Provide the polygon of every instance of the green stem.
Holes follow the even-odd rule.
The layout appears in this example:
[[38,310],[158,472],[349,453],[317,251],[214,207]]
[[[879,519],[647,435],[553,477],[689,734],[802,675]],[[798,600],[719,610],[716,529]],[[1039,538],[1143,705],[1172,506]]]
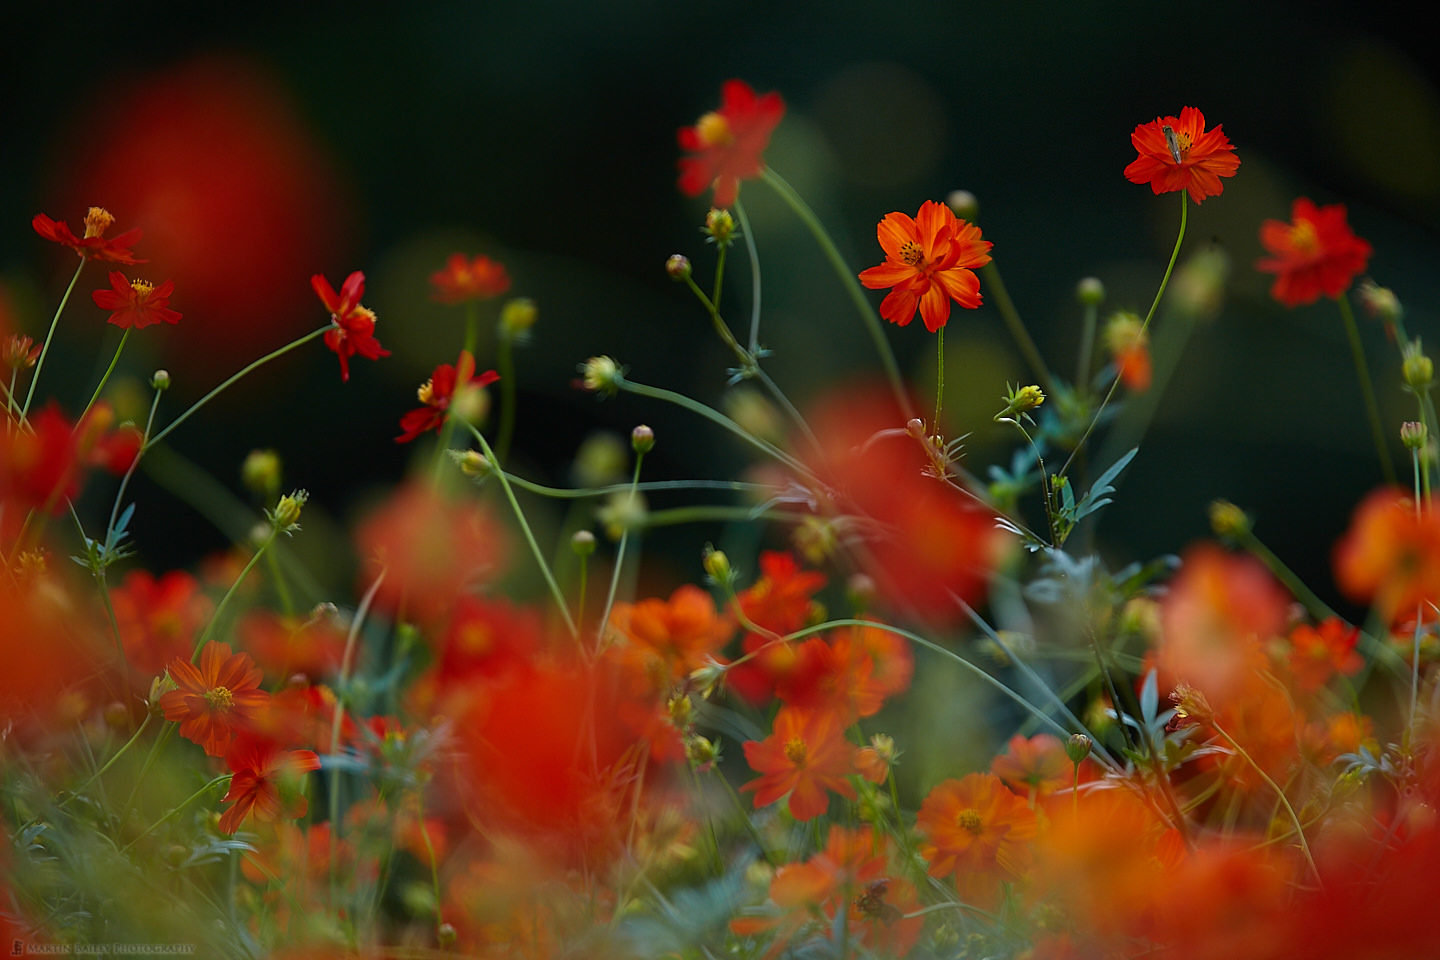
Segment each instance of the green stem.
[[556,499],[589,499],[634,490],[641,492],[676,490],[717,490],[756,493],[770,493],[775,489],[771,485],[741,481],[719,480],[651,481],[636,484],[626,483],[593,488],[556,488],[540,484],[506,471],[506,476],[511,483],[529,492]]
[[746,212],[738,197],[733,208],[739,221],[741,234],[744,238],[751,270],[752,288],[751,323],[749,342],[749,350],[752,355],[760,354],[759,337],[759,330],[761,311],[761,277],[758,253]]
[[131,746],[139,739],[148,726],[151,716],[147,713],[141,724],[134,733],[112,756],[83,783],[78,787],[70,791],[67,797],[63,800],[59,801],[58,806],[63,806],[71,799],[78,795],[106,773],[115,762],[128,751]]
[[710,299],[717,314],[719,310],[723,287],[723,275],[727,257],[728,243],[719,246],[713,285],[713,292]]
[[161,817],[121,848],[120,853],[123,854],[131,849],[138,842],[178,814],[187,806],[221,783],[230,780],[234,774],[227,773],[216,777],[207,783]]
[[672,403],[688,410],[719,425],[807,478],[814,479],[813,473],[801,462],[768,442],[755,436],[723,414],[682,394],[660,388],[648,386],[617,377],[619,388],[627,392]]
[[100,397],[104,387],[116,366],[130,334],[132,328],[126,328],[123,334],[110,363],[81,414],[81,419],[90,410]]
[[[534,536],[505,473],[497,469],[495,473],[520,527],[543,576],[570,635],[578,640],[578,630],[569,612],[567,603]],[[479,444],[483,453],[491,463],[495,462],[494,452],[481,432],[472,425],[466,424],[467,428]]]
[[[341,729],[345,706],[350,694],[348,683],[360,630],[370,607],[386,575],[386,570],[382,568],[363,596],[349,627],[340,670],[336,683],[337,698],[332,715],[332,727],[328,752],[331,765],[328,804],[333,846],[339,844],[343,825],[340,815],[340,786],[341,764],[337,762]],[[330,895],[332,906],[334,902],[337,858],[332,856],[330,860]]]
[[266,558],[267,567],[274,585],[283,613],[287,618],[294,615],[294,607],[291,595],[280,566],[278,556],[274,551],[266,551]]
[[883,324],[868,299],[858,277],[845,262],[829,235],[814,212],[791,186],[772,169],[767,166],[762,177],[786,202],[809,229],[837,274],[866,326],[893,392],[906,420],[913,418],[914,412],[894,355],[886,338]]
[[[597,628],[595,650],[602,650],[606,630],[616,598],[630,533],[629,527],[623,529],[618,544],[605,604]],[[644,455],[637,452],[636,460],[629,489],[629,495],[632,500],[640,486],[639,479]]]
[[1084,307],[1082,335],[1077,362],[1077,370],[1075,384],[1078,391],[1088,393],[1091,374],[1092,358],[1098,319],[1098,305],[1088,302]]
[[508,331],[502,329],[499,334],[497,348],[497,372],[500,378],[501,407],[495,448],[498,460],[497,465],[507,461],[516,423],[516,395],[515,368],[513,352],[513,338]]
[[751,353],[741,346],[722,318],[717,303],[700,288],[691,275],[686,274],[682,280],[705,308],[711,319],[717,335],[736,356],[743,373],[749,377],[755,366],[755,360]]
[[[1162,299],[1177,260],[1186,232],[1188,221],[1188,193],[1181,191],[1182,214],[1180,226],[1173,250],[1155,297],[1142,325],[1142,333],[1146,332]],[[1065,476],[1079,451],[1084,448],[1085,442],[1098,423],[1105,409],[1112,400],[1120,382],[1120,375],[1118,369],[1104,398],[1092,417],[1086,429],[1058,475]]]
[[1048,394],[1055,394],[1054,380],[1039,350],[1023,322],[1001,278],[998,268],[993,261],[982,267],[986,284],[993,294],[993,301],[1030,367]]
[[1386,484],[1395,485],[1397,480],[1392,461],[1388,453],[1377,402],[1357,324],[1347,297],[1342,293],[1334,298],[1343,319],[1357,374],[1364,399],[1373,442]]
[[53,317],[31,378],[25,403],[21,409],[19,419],[21,423],[25,422],[34,397],[40,374],[61,315],[87,261],[82,257]]
[[261,366],[321,336],[334,326],[329,323],[252,362],[217,386],[180,415],[162,430],[149,439],[142,450],[156,444],[216,396]]
[[1304,607],[1309,615],[1317,621],[1338,616],[1334,610],[1327,605],[1277,556],[1249,529],[1238,532],[1235,539],[1238,546],[1255,556],[1285,587]]
[[1275,793],[1292,820],[1301,851],[1315,876],[1317,883],[1323,886],[1323,880],[1313,857],[1299,817],[1284,792],[1235,739],[1211,718],[1209,723],[1216,731],[1256,772],[1261,778]]
[[933,426],[934,435],[944,436],[941,426],[941,417],[944,392],[944,356],[943,345],[944,327],[942,326],[936,331],[937,355],[937,371],[936,404]]
[[225,608],[266,551],[274,543],[279,531],[272,527],[268,536],[259,546],[216,606],[215,610],[206,626],[197,639],[191,658],[192,663],[197,661],[202,650],[218,623]]

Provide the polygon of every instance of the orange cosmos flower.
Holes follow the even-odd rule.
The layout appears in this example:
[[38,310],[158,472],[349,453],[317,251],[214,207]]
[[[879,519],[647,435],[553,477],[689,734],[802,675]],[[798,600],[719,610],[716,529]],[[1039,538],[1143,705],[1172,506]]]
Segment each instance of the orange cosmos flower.
[[823,814],[828,806],[827,789],[853,800],[856,793],[846,777],[854,771],[855,748],[845,740],[838,720],[832,713],[784,707],[776,714],[772,735],[763,741],[747,741],[743,746],[747,763],[762,776],[741,787],[742,791],[755,791],[754,803],[757,808],[773,803],[789,793],[789,812],[798,820],[809,820]]
[[1044,796],[1070,784],[1073,776],[1073,767],[1060,740],[1051,734],[1038,734],[1028,739],[1019,735],[1012,737],[1007,745],[1008,753],[997,755],[992,761],[990,770],[1014,791]]
[[114,217],[102,207],[91,207],[84,220],[85,233],[83,238],[77,238],[64,221],[56,221],[41,212],[33,218],[32,225],[38,234],[51,241],[70,248],[83,258],[131,265],[148,262],[134,257],[130,249],[141,238],[141,229],[135,228],[107,240],[102,235],[114,223]]
[[909,325],[918,309],[928,331],[935,332],[947,323],[951,300],[971,310],[981,305],[979,282],[973,270],[990,262],[991,242],[982,240],[980,229],[956,217],[947,205],[925,200],[914,219],[900,211],[887,214],[877,226],[877,236],[887,258],[884,263],[859,273],[860,282],[869,289],[893,288],[880,305],[881,317],[900,326]]
[[1207,196],[1219,195],[1224,188],[1219,178],[1234,176],[1240,162],[1220,125],[1207,132],[1203,115],[1197,108],[1183,107],[1179,117],[1166,116],[1136,127],[1131,139],[1140,156],[1125,168],[1124,174],[1133,184],[1149,183],[1155,195],[1185,189],[1197,205]]
[[444,268],[431,274],[432,295],[435,300],[447,304],[456,304],[469,300],[480,300],[492,298],[506,292],[510,287],[511,281],[504,265],[484,255],[475,256],[473,262],[457,251],[449,257]]
[[929,874],[938,878],[954,873],[958,892],[965,899],[982,905],[996,902],[998,880],[1019,877],[1028,867],[1031,855],[1030,845],[1039,832],[1035,814],[1024,800],[1009,791],[994,774],[972,773],[961,779],[948,779],[930,791],[917,814],[917,828],[925,838],[918,849],[929,862]]
[[246,653],[232,654],[229,645],[211,641],[202,650],[198,667],[183,659],[172,660],[166,670],[178,688],[163,695],[158,702],[167,720],[180,722],[180,735],[200,745],[209,756],[223,757],[232,745],[237,730],[254,727],[269,700],[269,694],[259,689],[262,674]]
[[719,614],[710,595],[694,585],[686,584],[676,589],[667,601],[652,597],[633,604],[617,604],[611,616],[610,627],[627,641],[627,658],[640,665],[663,689],[701,667],[728,642],[735,628],[729,618]]
[[142,280],[127,280],[123,273],[112,270],[108,276],[112,289],[92,291],[92,300],[99,308],[111,311],[108,322],[124,329],[134,328],[139,329],[158,322],[176,324],[183,315],[169,307],[169,299],[174,289],[173,281],[167,280],[158,286]]
[[221,802],[234,801],[234,805],[221,816],[218,827],[222,833],[233,834],[247,816],[253,812],[258,820],[265,822],[302,817],[308,809],[306,798],[293,790],[301,774],[320,769],[319,757],[311,750],[284,750],[275,742],[265,738],[241,736],[226,754],[225,759],[233,774],[229,789]]
[[1429,500],[1417,511],[1415,503],[1399,488],[1382,488],[1369,495],[1358,507],[1348,530],[1336,547],[1333,558],[1338,585],[1345,594],[1357,602],[1369,602],[1386,617],[1412,616],[1421,603],[1440,601],[1440,514]]
[[681,128],[678,133],[679,146],[692,154],[679,160],[680,176],[677,184],[686,195],[696,196],[712,185],[715,189],[713,206],[725,209],[733,205],[738,195],[739,180],[760,176],[764,168],[762,154],[784,113],[785,107],[779,93],[771,92],[759,97],[749,85],[737,79],[731,79],[722,86],[722,104],[718,110],[704,115],[695,126]]
[[500,375],[491,369],[478,377],[474,376],[475,362],[470,352],[462,350],[456,365],[442,364],[435,369],[431,377],[418,390],[418,399],[426,405],[403,414],[400,424],[404,433],[395,439],[398,444],[412,441],[427,431],[441,428],[454,398],[468,388],[482,388],[498,381]]
[[374,337],[375,313],[359,303],[364,291],[364,274],[355,270],[345,280],[338,296],[325,277],[318,274],[312,276],[312,287],[330,313],[334,328],[324,334],[325,345],[338,356],[342,372],[342,381],[349,381],[348,359],[357,354],[373,361],[389,354]]
[[1356,236],[1347,224],[1345,207],[1340,204],[1318,207],[1306,197],[1294,200],[1291,224],[1267,219],[1261,226],[1259,239],[1272,256],[1257,261],[1256,269],[1278,275],[1270,291],[1273,297],[1287,307],[1316,302],[1321,294],[1335,298],[1347,289],[1356,275],[1365,270],[1372,248],[1368,242]]
[[1289,668],[1297,689],[1303,692],[1312,693],[1322,688],[1337,674],[1352,675],[1358,672],[1363,665],[1363,659],[1356,649],[1359,631],[1335,617],[1329,617],[1316,628],[1303,623],[1290,632]]

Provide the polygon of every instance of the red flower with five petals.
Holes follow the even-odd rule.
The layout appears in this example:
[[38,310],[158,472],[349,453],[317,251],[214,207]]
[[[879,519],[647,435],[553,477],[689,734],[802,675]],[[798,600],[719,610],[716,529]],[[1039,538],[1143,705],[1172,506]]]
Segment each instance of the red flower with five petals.
[[83,238],[76,237],[65,221],[57,221],[42,213],[33,218],[32,225],[38,234],[51,241],[70,248],[83,258],[131,265],[147,262],[134,257],[130,249],[141,238],[141,229],[134,228],[109,239],[103,238],[103,234],[113,223],[115,217],[101,207],[91,207],[85,218],[85,234]]
[[158,704],[168,721],[179,721],[181,736],[201,745],[207,754],[218,757],[225,756],[233,743],[236,731],[253,728],[271,699],[269,694],[259,688],[262,675],[247,653],[231,653],[230,645],[211,641],[205,645],[198,666],[178,658],[171,661],[166,670],[178,688],[161,695]]
[[325,277],[318,274],[312,276],[312,286],[331,316],[334,328],[324,333],[324,343],[338,356],[342,372],[342,381],[348,381],[349,374],[348,361],[351,356],[359,355],[374,360],[390,354],[374,337],[375,313],[359,303],[364,291],[364,274],[355,270],[345,280],[338,296]]
[[1365,270],[1373,247],[1353,233],[1346,220],[1346,208],[1340,204],[1318,207],[1306,197],[1294,200],[1291,224],[1267,219],[1261,226],[1259,239],[1272,256],[1257,261],[1257,269],[1278,275],[1270,291],[1273,297],[1287,307],[1316,302],[1321,294],[1336,298],[1347,289],[1356,275]]
[[399,421],[404,433],[395,439],[397,443],[411,442],[428,430],[440,429],[455,397],[468,388],[480,389],[499,380],[499,375],[492,369],[474,378],[475,362],[469,351],[462,350],[456,365],[442,364],[435,369],[431,377],[417,391],[419,400],[426,405],[408,412]]
[[176,324],[183,315],[169,307],[169,299],[174,289],[173,281],[167,280],[158,286],[142,280],[127,280],[123,273],[111,270],[109,279],[112,289],[92,291],[92,300],[99,308],[111,311],[108,322],[124,329],[134,328],[138,329],[160,322]]
[[1207,132],[1203,115],[1197,108],[1183,107],[1179,117],[1167,116],[1137,126],[1130,139],[1140,155],[1125,168],[1124,175],[1133,183],[1150,185],[1155,195],[1184,189],[1197,205],[1207,196],[1219,195],[1224,188],[1219,178],[1233,176],[1240,163],[1232,145],[1223,134],[1221,124]]
[[761,776],[742,786],[741,791],[755,791],[754,803],[757,808],[771,804],[790,793],[789,810],[797,820],[809,820],[826,813],[829,790],[853,800],[856,793],[847,776],[854,772],[855,747],[845,739],[840,720],[831,712],[809,711],[787,706],[780,709],[775,718],[772,735],[763,741],[750,741],[742,744],[747,762]]
[[915,219],[901,212],[888,213],[877,226],[877,236],[886,256],[886,262],[859,273],[860,282],[869,289],[893,288],[881,303],[880,312],[884,319],[902,326],[909,324],[918,310],[928,331],[936,332],[948,322],[951,300],[971,310],[981,305],[979,282],[973,270],[990,262],[991,242],[982,240],[980,228],[956,217],[947,205],[928,200],[922,204]]
[[764,169],[762,154],[785,111],[784,103],[778,93],[772,92],[760,96],[745,82],[733,78],[722,86],[722,103],[719,109],[703,115],[694,127],[682,127],[678,133],[679,146],[694,155],[681,158],[678,163],[680,170],[678,185],[686,195],[697,196],[713,184],[715,189],[713,204],[719,208],[727,208],[733,205],[738,195],[739,180],[761,176]]

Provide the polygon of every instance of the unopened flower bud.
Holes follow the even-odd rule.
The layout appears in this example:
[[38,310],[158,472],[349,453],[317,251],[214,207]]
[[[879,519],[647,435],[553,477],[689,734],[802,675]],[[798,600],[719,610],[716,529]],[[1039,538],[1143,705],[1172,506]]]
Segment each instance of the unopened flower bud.
[[1412,392],[1421,393],[1428,390],[1433,382],[1434,368],[1432,360],[1422,352],[1421,342],[1419,337],[1402,348],[1402,377],[1405,384]]
[[1378,286],[1368,279],[1359,285],[1358,294],[1361,302],[1368,315],[1381,321],[1389,330],[1403,317],[1403,308],[1392,289]]
[[870,744],[879,756],[888,764],[893,764],[899,756],[893,737],[885,734],[879,733],[872,735]]
[[298,522],[303,508],[308,499],[308,492],[303,489],[299,489],[281,498],[270,515],[271,520],[275,530],[289,534],[300,528]]
[[679,695],[668,698],[666,705],[667,714],[672,725],[681,730],[687,729],[691,724],[693,717],[693,703],[689,695]]
[[150,381],[152,388],[158,391],[163,391],[168,389],[171,384],[171,376],[168,371],[164,369],[160,369],[153,373]]
[[462,473],[467,477],[478,478],[486,476],[491,472],[492,466],[489,460],[481,453],[475,450],[467,450],[463,451],[451,451],[451,455]]
[[609,356],[590,357],[578,368],[582,374],[582,384],[584,389],[606,395],[614,395],[623,379],[621,366]]
[[684,742],[687,760],[694,768],[702,770],[707,769],[719,760],[719,752],[718,745],[698,734],[687,737]]
[[482,425],[487,418],[491,407],[491,400],[489,392],[485,387],[472,383],[457,391],[452,398],[449,409],[450,414],[465,423],[475,426]]
[[703,567],[708,576],[717,584],[723,586],[733,582],[734,573],[725,553],[707,544],[704,551],[702,562]]
[[691,264],[687,257],[678,253],[670,256],[666,261],[665,268],[668,275],[674,280],[681,281],[689,277],[692,271]]
[[502,308],[499,321],[501,329],[512,337],[527,331],[536,323],[538,312],[535,302],[529,298],[522,297],[509,299]]
[[948,194],[945,201],[957,218],[973,222],[978,216],[978,199],[973,193],[967,190],[956,189]]
[[178,688],[177,684],[169,677],[168,673],[163,673],[152,679],[146,700],[147,708],[152,715],[160,716],[161,710],[159,703],[161,698],[167,693]]
[[721,248],[727,246],[733,237],[735,229],[735,220],[728,210],[711,208],[707,215],[703,232]]
[[118,701],[111,701],[104,709],[104,720],[109,727],[118,730],[126,728],[129,724],[130,715],[128,710],[124,704]]
[[575,532],[571,537],[571,549],[577,556],[587,557],[595,552],[597,542],[594,534],[590,530],[582,529]]
[[694,670],[689,674],[688,681],[690,688],[703,698],[708,698],[713,691],[723,679],[730,667],[717,661],[712,657],[707,656],[704,664]]
[[906,422],[906,433],[916,440],[924,440],[926,431],[924,422],[919,418],[912,418]]
[[1081,305],[1094,307],[1099,305],[1104,301],[1106,292],[1102,281],[1095,277],[1086,277],[1078,282],[1076,289],[1076,296]]
[[612,540],[618,540],[627,531],[642,528],[648,519],[648,507],[644,496],[628,491],[614,493],[605,504],[596,510],[596,517]]
[[632,430],[631,439],[632,449],[638,454],[646,454],[653,449],[655,441],[653,430],[647,425],[638,425]]
[[446,948],[454,944],[458,938],[458,933],[454,925],[449,923],[441,923],[436,929],[436,933],[437,941],[442,948]]
[[242,462],[241,477],[243,485],[253,492],[266,497],[274,496],[280,488],[282,473],[282,465],[278,452],[272,449],[256,450],[250,452]]
[[32,338],[26,335],[13,334],[6,338],[3,350],[0,354],[0,364],[9,369],[15,371],[32,367],[37,363],[42,347],[33,342]]
[[1171,284],[1171,292],[1168,301],[1179,314],[1197,320],[1211,320],[1218,315],[1223,305],[1225,284],[1228,277],[1230,264],[1228,255],[1219,246],[1212,246],[1194,255],[1177,269]]
[[1418,450],[1424,447],[1427,437],[1427,431],[1425,426],[1422,422],[1414,421],[1408,421],[1401,424],[1400,435],[1402,443],[1407,449]]
[[1216,536],[1226,540],[1236,540],[1248,534],[1252,527],[1252,522],[1248,515],[1232,502],[1218,498],[1209,505],[1209,520],[1212,531]]
[[1180,719],[1203,723],[1214,717],[1213,710],[1206,697],[1199,689],[1185,682],[1180,682],[1169,697],[1175,705],[1176,715]]
[[873,604],[878,594],[878,589],[875,581],[870,575],[863,573],[855,573],[846,579],[846,597],[853,608],[859,613],[869,609]]
[[1065,751],[1072,764],[1077,766],[1092,752],[1093,742],[1091,738],[1084,734],[1077,733],[1070,736],[1065,744]]
[[1006,405],[1004,409],[995,415],[994,420],[1012,419],[1018,415],[1023,414],[1041,405],[1045,399],[1045,395],[1039,386],[1033,385],[1027,385],[1008,389],[1007,395],[1002,398]]

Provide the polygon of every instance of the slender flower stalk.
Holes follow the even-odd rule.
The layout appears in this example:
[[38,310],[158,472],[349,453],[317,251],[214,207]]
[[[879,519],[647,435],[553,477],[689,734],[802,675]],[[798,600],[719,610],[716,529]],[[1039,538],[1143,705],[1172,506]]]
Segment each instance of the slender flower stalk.
[[98,383],[92,396],[82,412],[81,418],[90,410],[100,397],[107,382],[114,370],[132,329],[127,327],[124,331],[114,354],[106,370]]
[[1373,384],[1370,376],[1363,346],[1352,308],[1346,295],[1342,292],[1334,297],[1344,323],[1358,379],[1364,399],[1368,420],[1377,457],[1386,483],[1392,485],[1397,482],[1395,470],[1388,451]]
[[25,422],[34,397],[37,383],[60,317],[87,261],[82,257],[62,297],[53,317],[32,374],[25,402],[21,409],[19,419],[21,423]]

